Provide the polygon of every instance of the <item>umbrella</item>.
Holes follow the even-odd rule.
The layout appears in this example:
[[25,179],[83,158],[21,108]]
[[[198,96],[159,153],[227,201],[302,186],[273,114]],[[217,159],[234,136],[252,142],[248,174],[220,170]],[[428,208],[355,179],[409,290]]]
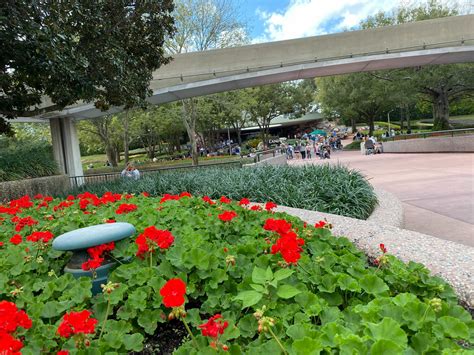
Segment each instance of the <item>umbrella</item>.
[[327,136],[327,133],[325,131],[321,130],[315,130],[309,134],[312,135],[318,135]]

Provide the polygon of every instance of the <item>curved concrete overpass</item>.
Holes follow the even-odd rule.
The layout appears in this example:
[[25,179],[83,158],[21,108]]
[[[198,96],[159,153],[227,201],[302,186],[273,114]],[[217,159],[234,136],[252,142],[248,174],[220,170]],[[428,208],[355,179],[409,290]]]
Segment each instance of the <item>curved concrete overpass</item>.
[[[200,52],[194,52],[176,55],[171,63],[154,72],[150,86],[154,94],[147,100],[151,103],[159,104],[197,96],[273,83],[299,79],[367,71],[438,64],[474,62],[474,15],[464,15],[410,23],[400,25],[274,42]],[[35,118],[68,117],[79,119],[93,118],[109,113],[119,112],[122,108],[115,108],[107,112],[96,110],[93,104],[78,104],[59,111],[52,111]]]

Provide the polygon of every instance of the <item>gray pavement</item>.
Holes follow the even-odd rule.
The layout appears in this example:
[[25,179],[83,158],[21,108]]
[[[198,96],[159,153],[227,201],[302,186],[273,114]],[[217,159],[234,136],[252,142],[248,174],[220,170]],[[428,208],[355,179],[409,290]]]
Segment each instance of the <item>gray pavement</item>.
[[313,164],[342,164],[359,171],[366,176],[373,185],[393,193],[403,203],[405,227],[403,228],[474,247],[474,154],[469,153],[449,154],[444,153],[424,154],[386,154],[366,156],[357,151],[333,152],[332,159],[323,161],[316,159],[290,161],[290,165]]

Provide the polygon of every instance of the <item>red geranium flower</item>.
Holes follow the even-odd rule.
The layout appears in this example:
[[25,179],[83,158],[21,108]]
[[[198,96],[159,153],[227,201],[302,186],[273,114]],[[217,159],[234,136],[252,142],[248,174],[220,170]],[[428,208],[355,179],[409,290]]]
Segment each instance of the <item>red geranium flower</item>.
[[39,199],[43,199],[43,195],[42,194],[38,194],[36,195],[32,198],[39,200]]
[[143,192],[142,194],[144,197],[148,197],[151,195],[147,192]]
[[42,231],[37,231],[35,232],[34,232],[30,235],[26,237],[27,240],[32,242],[36,242],[41,241],[44,243],[47,243],[54,237],[52,233],[48,231],[40,232]]
[[231,203],[231,199],[230,199],[225,196],[221,196],[220,200],[219,200],[220,202],[225,204],[229,204]]
[[234,218],[237,217],[237,213],[233,211],[226,211],[221,214],[218,215],[218,218],[223,221],[225,222],[229,222],[230,221]]
[[121,204],[117,210],[116,209],[116,214],[124,214],[137,210],[137,205],[133,204]]
[[179,195],[164,194],[160,201],[160,203],[163,203],[170,200],[178,200],[180,199]]
[[167,307],[179,307],[183,305],[185,301],[184,296],[186,292],[186,284],[182,280],[178,278],[174,278],[169,280],[160,290],[160,294],[163,298],[163,304]]
[[270,211],[278,206],[276,205],[278,204],[276,204],[272,202],[267,202],[265,205],[265,209],[268,211]]
[[29,196],[27,195],[15,200],[11,200],[10,203],[10,207],[24,208],[26,209],[31,207],[34,205]]
[[387,253],[387,250],[384,244],[382,242],[379,246],[379,247],[383,254]]
[[315,228],[324,228],[326,226],[327,222],[322,220],[320,221],[315,224]]
[[96,269],[102,265],[102,263],[105,259],[103,256],[104,253],[114,250],[115,246],[114,242],[108,243],[89,248],[87,250],[88,254],[92,258],[82,264],[81,267],[85,272],[91,269]]
[[206,196],[202,197],[202,200],[210,204],[211,205],[215,204],[215,203],[209,196]]
[[0,242],[0,247],[4,245],[4,243],[2,242]]
[[21,355],[20,351],[23,347],[23,343],[19,340],[15,338],[11,335],[7,333],[0,332],[0,354],[11,355]]
[[207,336],[213,338],[217,338],[218,336],[223,334],[225,329],[228,327],[228,322],[222,320],[222,316],[220,314],[216,314],[207,321],[206,323],[199,325],[200,330],[201,328],[202,334],[203,336]]
[[21,328],[27,329],[31,328],[32,324],[31,320],[26,313],[22,310],[18,310],[17,306],[14,303],[3,300],[5,301],[0,301],[0,333],[12,333],[16,331],[18,327],[23,327]]
[[11,237],[9,241],[13,244],[16,245],[20,244],[22,241],[22,236],[18,234],[16,234],[12,237]]
[[192,197],[190,193],[188,192],[183,192],[178,196],[182,198],[183,197]]
[[69,355],[69,351],[67,350],[62,350],[58,351],[56,355]]
[[84,310],[80,312],[70,312],[65,314],[62,321],[59,326],[57,332],[61,337],[68,338],[72,335],[77,334],[93,334],[95,331],[95,325],[97,324],[97,320],[93,318],[90,318],[91,312],[87,310]]
[[254,211],[260,211],[263,209],[258,205],[253,205],[250,209]]
[[246,205],[250,204],[250,200],[247,198],[243,198],[239,201],[239,205]]
[[75,196],[71,195],[68,195],[66,199],[66,200],[70,201],[75,200]]
[[112,223],[116,223],[116,220],[112,219],[108,219],[104,221],[106,222],[104,223],[108,223],[108,224]]
[[290,264],[293,263],[295,265],[301,256],[300,254],[302,250],[301,245],[304,245],[304,240],[301,238],[297,238],[297,234],[293,232],[289,232],[278,239],[274,245],[272,245],[271,252],[273,254],[280,252],[285,261]]
[[174,241],[174,237],[169,231],[165,230],[159,230],[154,226],[145,228],[143,233],[136,238],[135,242],[138,246],[137,256],[142,258],[146,252],[153,252],[158,247],[161,249],[168,249],[172,245]]
[[282,236],[290,231],[292,227],[290,223],[285,220],[281,219],[274,219],[270,218],[268,219],[267,219],[263,227],[265,230],[269,231],[273,231],[277,233],[281,236]]

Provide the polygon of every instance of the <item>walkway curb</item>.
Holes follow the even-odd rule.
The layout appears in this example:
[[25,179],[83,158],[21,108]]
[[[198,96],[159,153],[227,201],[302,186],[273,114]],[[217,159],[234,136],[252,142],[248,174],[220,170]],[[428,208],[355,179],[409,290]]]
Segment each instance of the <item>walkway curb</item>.
[[367,221],[375,224],[379,224],[392,226],[400,228],[404,228],[404,216],[403,205],[401,201],[393,194],[386,191],[382,189],[374,187],[374,191],[377,197],[378,203],[371,215],[367,219]]
[[444,240],[427,235],[376,222],[360,220],[352,218],[283,206],[279,206],[275,211],[284,212],[301,219],[308,223],[313,224],[325,218],[333,225],[333,232],[335,236],[345,236],[370,257],[376,258],[380,253],[379,244],[384,243],[390,253],[405,262],[411,261],[424,264],[433,274],[441,277],[452,286],[460,299],[470,308],[474,309],[474,252],[474,248],[449,241]]

